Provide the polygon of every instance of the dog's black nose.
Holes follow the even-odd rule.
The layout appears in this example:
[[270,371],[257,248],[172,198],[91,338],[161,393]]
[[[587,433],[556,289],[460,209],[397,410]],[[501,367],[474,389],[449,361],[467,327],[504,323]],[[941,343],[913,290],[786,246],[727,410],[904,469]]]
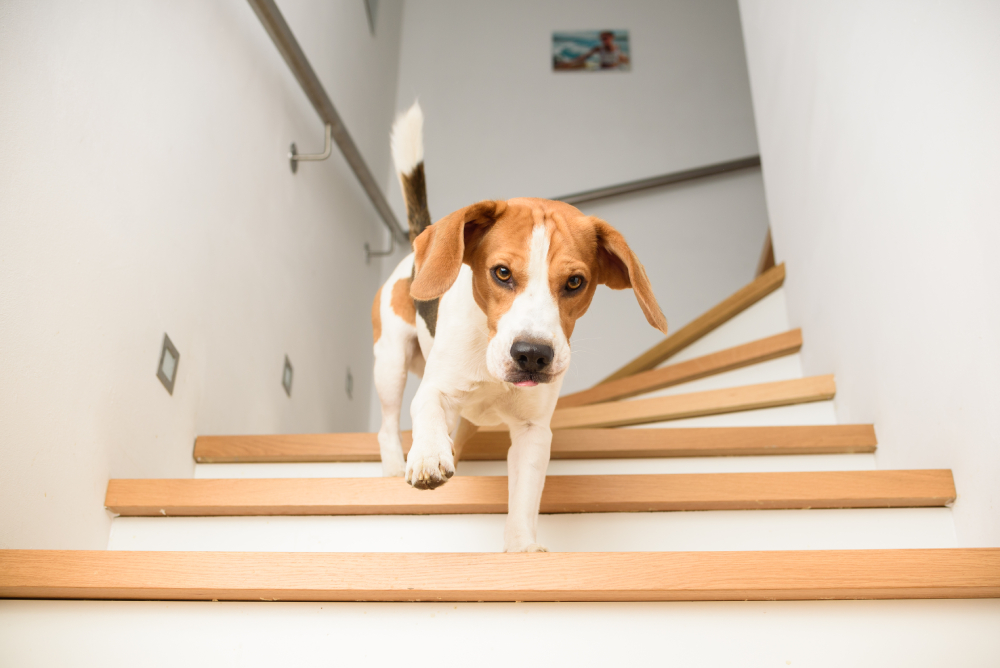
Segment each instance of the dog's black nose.
[[553,351],[550,345],[528,341],[516,341],[512,346],[510,352],[511,356],[521,370],[528,372],[541,372],[545,370],[551,362],[553,357]]

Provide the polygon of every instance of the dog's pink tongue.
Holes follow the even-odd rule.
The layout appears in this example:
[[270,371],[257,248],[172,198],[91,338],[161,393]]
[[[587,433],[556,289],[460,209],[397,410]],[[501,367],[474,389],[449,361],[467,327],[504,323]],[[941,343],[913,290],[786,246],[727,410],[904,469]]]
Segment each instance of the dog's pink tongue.
[[527,380],[515,383],[515,386],[522,387],[532,387],[537,385],[537,381]]

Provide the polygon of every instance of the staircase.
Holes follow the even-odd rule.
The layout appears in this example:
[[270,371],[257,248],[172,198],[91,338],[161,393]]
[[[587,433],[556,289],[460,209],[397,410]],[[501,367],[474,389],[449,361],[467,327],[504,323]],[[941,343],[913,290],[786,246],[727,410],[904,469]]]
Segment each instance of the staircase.
[[381,479],[375,434],[208,436],[196,440],[194,480],[111,480],[105,504],[116,516],[105,552],[11,550],[0,553],[0,596],[27,600],[0,602],[0,663],[7,665],[89,665],[122,655],[129,665],[174,665],[178,662],[296,665],[304,660],[385,665],[406,662],[483,665],[522,663],[729,665],[996,665],[1000,654],[1000,549],[958,549],[949,506],[957,494],[948,470],[876,470],[876,434],[872,425],[837,425],[833,376],[803,377],[799,355],[804,335],[789,328],[784,303],[784,267],[778,265],[593,388],[563,397],[553,419],[555,435],[537,535],[549,554],[502,554],[507,433],[483,430],[466,447],[455,478],[433,492],[414,490],[398,479]]

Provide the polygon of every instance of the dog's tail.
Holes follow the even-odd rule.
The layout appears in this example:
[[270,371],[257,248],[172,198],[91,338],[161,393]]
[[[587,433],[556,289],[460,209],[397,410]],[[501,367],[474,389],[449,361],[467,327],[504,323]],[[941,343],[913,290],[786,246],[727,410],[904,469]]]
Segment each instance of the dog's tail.
[[394,165],[400,180],[407,211],[409,227],[409,236],[411,243],[431,222],[427,201],[426,186],[423,159],[423,139],[422,135],[423,115],[419,103],[415,102],[407,111],[399,115],[393,125],[391,136],[391,145]]

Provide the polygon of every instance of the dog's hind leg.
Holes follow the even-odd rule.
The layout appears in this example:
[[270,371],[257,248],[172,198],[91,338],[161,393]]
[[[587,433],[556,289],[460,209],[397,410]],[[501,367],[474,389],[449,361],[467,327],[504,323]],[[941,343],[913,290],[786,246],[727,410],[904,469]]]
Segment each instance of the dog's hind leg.
[[463,448],[476,433],[479,427],[465,418],[461,418],[454,437],[452,447],[453,454],[456,466],[460,458]]
[[403,398],[407,377],[412,348],[416,346],[416,336],[410,341],[401,341],[389,342],[384,336],[375,346],[374,380],[382,412],[381,425],[378,434],[383,475],[388,477],[395,476],[403,476],[405,472],[405,461],[400,438],[399,425]]
[[[392,297],[387,290],[380,290],[374,300],[372,316],[375,333],[374,356],[374,381],[382,412],[382,418],[378,436],[382,466],[384,476],[403,476],[405,472],[405,462],[399,432],[401,410],[408,371],[412,370],[419,375],[423,372],[423,357],[420,351],[416,330],[411,321],[416,316],[402,308],[403,317],[393,308]],[[386,285],[394,285],[393,293],[401,292],[408,297],[406,290],[395,290],[395,283],[391,281]],[[408,288],[409,280],[405,278],[398,281]],[[408,302],[398,300],[405,307]]]

